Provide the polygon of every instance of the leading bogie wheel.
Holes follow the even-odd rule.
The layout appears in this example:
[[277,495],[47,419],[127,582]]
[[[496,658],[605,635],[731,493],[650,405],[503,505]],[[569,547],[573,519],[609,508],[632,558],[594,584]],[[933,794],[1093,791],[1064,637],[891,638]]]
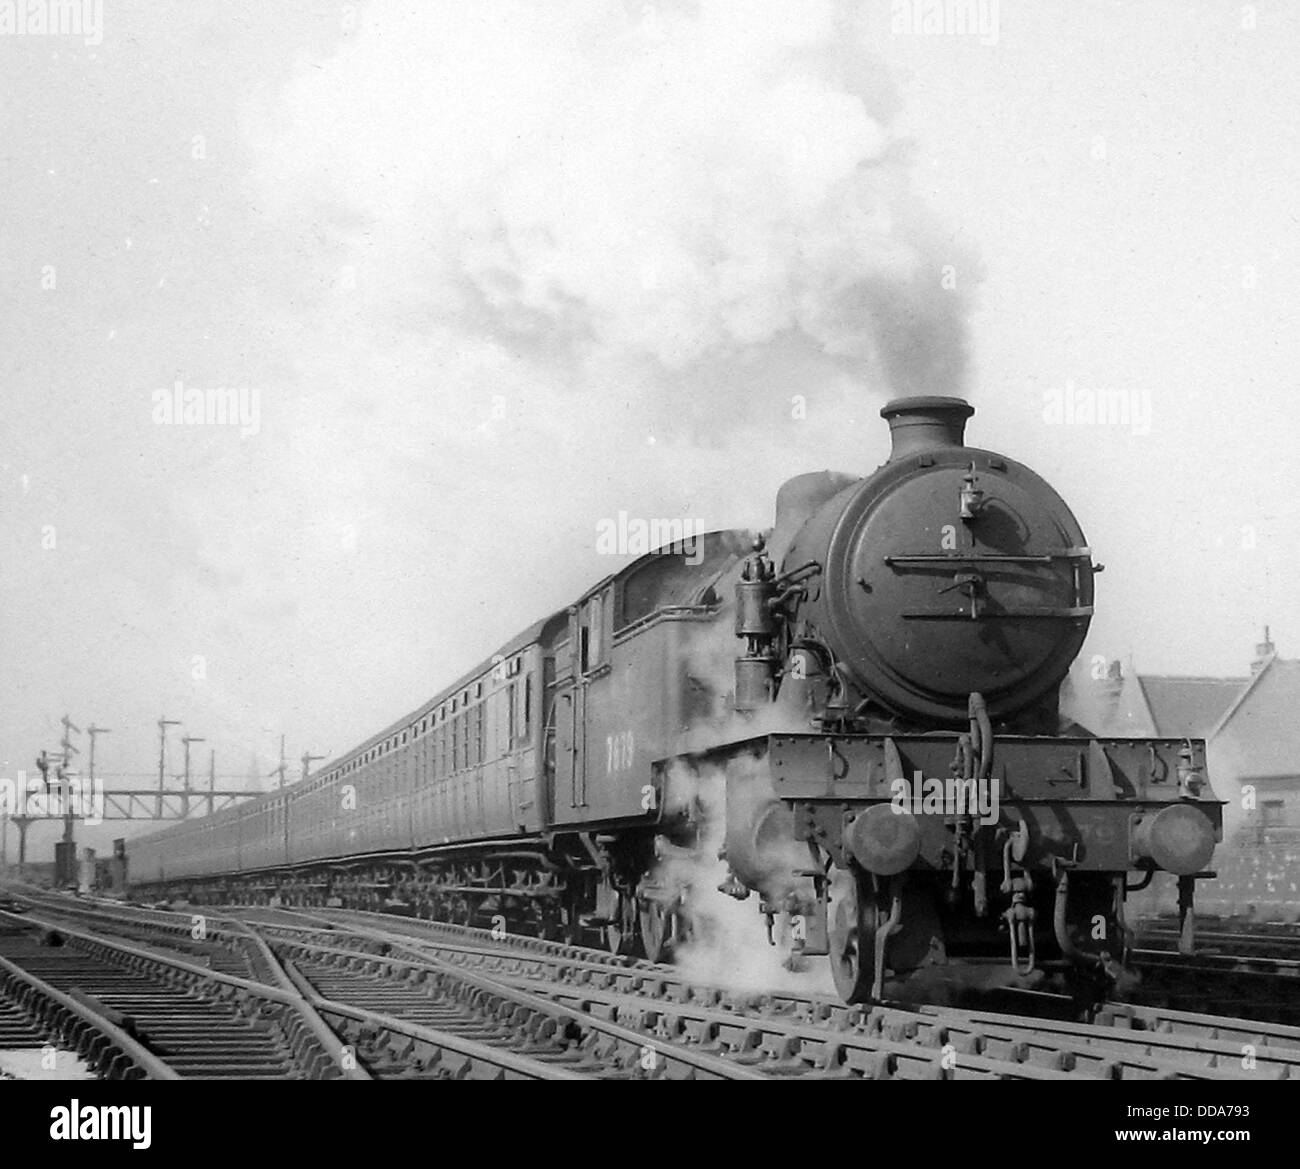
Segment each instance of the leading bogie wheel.
[[638,898],[640,933],[645,956],[649,961],[660,962],[665,960],[671,947],[674,916],[662,902],[649,898]]
[[876,902],[867,878],[854,872],[841,873],[831,890],[832,902],[829,935],[832,975],[838,992],[847,1004],[871,1001],[875,970]]

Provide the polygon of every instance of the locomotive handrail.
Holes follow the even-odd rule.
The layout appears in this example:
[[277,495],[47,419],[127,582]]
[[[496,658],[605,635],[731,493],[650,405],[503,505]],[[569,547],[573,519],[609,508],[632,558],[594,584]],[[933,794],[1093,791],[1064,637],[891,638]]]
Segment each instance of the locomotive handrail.
[[1066,549],[1039,555],[1024,555],[989,553],[960,553],[889,555],[883,557],[886,565],[916,563],[936,563],[940,564],[985,562],[1049,564],[1057,560],[1086,558],[1091,556],[1091,548],[1084,547]]
[[1024,619],[1072,619],[1093,615],[1094,609],[1091,605],[1060,608],[1043,608],[989,611],[986,608],[973,617],[969,610],[914,611],[901,613],[901,618],[909,620],[959,620]]
[[693,604],[664,606],[653,610],[630,623],[614,630],[614,644],[619,645],[631,635],[659,620],[666,618],[713,616],[720,607],[720,601],[712,604]]

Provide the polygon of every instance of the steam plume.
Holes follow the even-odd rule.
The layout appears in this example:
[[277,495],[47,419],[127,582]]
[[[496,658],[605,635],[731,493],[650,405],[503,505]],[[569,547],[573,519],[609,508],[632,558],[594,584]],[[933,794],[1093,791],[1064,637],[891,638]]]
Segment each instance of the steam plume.
[[[770,784],[761,771],[738,760],[731,764],[731,807],[727,807],[727,773],[722,767],[676,768],[670,776],[670,800],[677,805],[692,803],[703,822],[695,847],[670,849],[662,859],[653,877],[661,887],[684,891],[681,911],[687,926],[687,939],[678,945],[674,957],[676,965],[693,981],[737,991],[792,990],[813,994],[835,994],[825,957],[790,960],[793,943],[789,915],[778,916],[770,941],[753,892],[742,902],[719,890],[728,876],[728,862],[720,857],[726,837],[727,817],[742,818],[747,807],[771,797]],[[774,843],[764,860],[770,863],[772,873],[786,873],[803,863],[792,842]],[[763,891],[778,903],[782,889],[773,888]]]
[[377,0],[336,55],[303,70],[258,128],[265,202],[325,241],[331,265],[348,271],[372,309],[395,331],[430,334],[447,327],[499,343],[514,357],[562,367],[576,388],[669,401],[676,417],[692,417],[691,401],[729,384],[742,395],[754,384],[739,369],[764,349],[801,361],[815,386],[840,368],[884,393],[954,391],[964,375],[962,294],[945,284],[945,269],[962,265],[910,189],[903,151],[886,129],[893,98],[859,47],[852,6],[831,1],[705,0],[698,5],[585,3],[545,6],[501,0],[409,4]]

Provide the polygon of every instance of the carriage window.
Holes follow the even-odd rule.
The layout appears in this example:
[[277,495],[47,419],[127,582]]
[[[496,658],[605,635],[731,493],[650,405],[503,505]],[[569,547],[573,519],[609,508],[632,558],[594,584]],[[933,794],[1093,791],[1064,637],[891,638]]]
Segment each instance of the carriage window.
[[516,701],[516,687],[513,683],[507,687],[506,707],[507,711],[507,744],[513,746],[517,738],[515,705]]
[[524,689],[524,705],[523,732],[526,737],[531,731],[532,714],[532,678],[529,676],[525,678]]

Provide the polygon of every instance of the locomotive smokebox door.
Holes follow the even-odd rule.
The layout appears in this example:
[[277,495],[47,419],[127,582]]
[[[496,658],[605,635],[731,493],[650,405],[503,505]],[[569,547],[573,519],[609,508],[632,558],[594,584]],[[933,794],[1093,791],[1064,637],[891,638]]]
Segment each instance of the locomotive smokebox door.
[[1032,470],[1002,455],[962,445],[964,422],[973,409],[958,398],[913,398],[890,403],[881,412],[891,425],[893,449],[885,466],[827,502],[801,527],[782,561],[785,575],[809,563],[819,566],[819,587],[809,587],[791,635],[816,637],[843,670],[857,695],[889,714],[956,729],[967,721],[969,694],[981,692],[994,722],[1005,721],[1041,704],[1051,704],[1054,731],[1056,690],[1082,645],[1092,613],[1094,567],[1080,525],[1059,495]]

